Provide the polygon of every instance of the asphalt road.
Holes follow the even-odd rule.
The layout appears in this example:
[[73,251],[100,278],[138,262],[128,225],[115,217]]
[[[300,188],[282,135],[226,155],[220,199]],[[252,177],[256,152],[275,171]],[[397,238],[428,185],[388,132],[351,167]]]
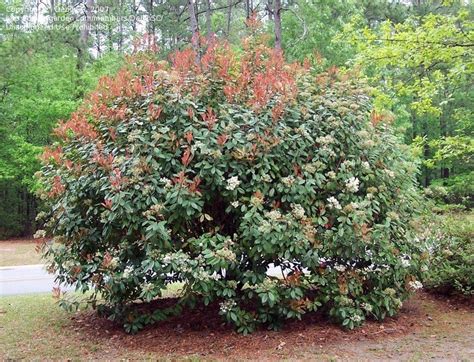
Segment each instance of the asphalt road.
[[55,284],[54,281],[54,275],[48,274],[45,270],[43,265],[27,265],[24,266],[0,267],[0,296],[25,294],[45,292],[51,292]]
[[[48,274],[41,264],[39,265],[11,266],[12,267],[0,267],[0,296],[15,295],[37,293],[51,292],[55,284],[54,279],[54,275]],[[281,276],[281,268],[270,266],[267,272],[268,275],[277,276]],[[64,286],[60,289],[64,290]]]

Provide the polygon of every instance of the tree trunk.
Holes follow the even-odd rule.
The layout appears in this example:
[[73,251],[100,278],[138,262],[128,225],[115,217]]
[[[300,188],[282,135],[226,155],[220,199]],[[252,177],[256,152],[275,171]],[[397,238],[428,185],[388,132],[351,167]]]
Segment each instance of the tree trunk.
[[227,17],[226,32],[226,36],[229,37],[230,35],[230,31],[232,15],[232,0],[228,0]]
[[250,19],[251,11],[251,9],[250,0],[246,0],[245,3],[246,19]]
[[281,50],[282,48],[282,37],[281,16],[281,12],[282,8],[281,4],[281,0],[274,0],[274,11],[273,13],[274,17],[274,21],[275,43],[275,49],[277,50]]
[[268,16],[270,22],[273,22],[273,2],[272,0],[268,0],[267,3],[266,8],[267,12],[267,16]]
[[[424,187],[428,187],[430,184],[430,169],[426,166],[424,166],[425,177],[424,178]],[[430,150],[428,142],[425,142],[423,152],[424,160],[428,160],[430,155]],[[424,136],[427,137],[428,131],[428,125],[426,119],[424,122]]]
[[212,29],[211,18],[211,0],[206,0],[206,36],[208,40],[210,40],[212,35],[211,33]]
[[[440,116],[440,123],[439,121],[440,127],[440,132],[441,138],[446,138],[448,134],[447,130],[447,126],[446,115],[444,111]],[[445,179],[449,178],[450,172],[449,168],[445,167],[443,167],[443,162],[441,168],[440,173],[440,177],[444,179]]]
[[85,52],[87,49],[91,26],[92,20],[92,15],[94,4],[94,0],[86,0],[85,11],[85,16],[83,24],[81,28],[80,39],[80,45]]
[[136,5],[135,0],[132,0],[131,7],[132,15],[131,28],[133,33],[135,33],[137,30],[137,18],[139,6],[140,5]]
[[195,50],[196,56],[196,63],[200,63],[199,48],[199,32],[198,23],[195,6],[195,0],[188,0],[188,9],[190,21],[190,26],[192,38],[191,41],[194,52]]
[[119,0],[119,20],[118,18],[119,24],[119,33],[118,48],[119,52],[122,52],[123,48],[124,35],[123,34],[123,15],[122,17],[123,11],[123,0]]
[[55,22],[56,12],[55,4],[55,0],[50,0],[50,14],[49,23],[52,24]]
[[154,0],[150,0],[149,4],[148,23],[147,25],[148,29],[148,34],[155,35],[155,29],[154,16],[153,18],[154,12]]
[[88,44],[89,40],[92,21],[93,10],[94,4],[94,0],[86,0],[84,16],[84,19],[81,26],[81,29],[77,47],[77,60],[76,67],[78,72],[77,77],[77,97],[78,99],[83,97],[83,92],[81,78],[81,74],[84,68],[85,64],[85,60],[88,50]]
[[100,57],[102,53],[101,43],[101,39],[100,34],[98,26],[95,30],[95,34],[96,40],[95,38],[96,45],[96,49],[98,57]]

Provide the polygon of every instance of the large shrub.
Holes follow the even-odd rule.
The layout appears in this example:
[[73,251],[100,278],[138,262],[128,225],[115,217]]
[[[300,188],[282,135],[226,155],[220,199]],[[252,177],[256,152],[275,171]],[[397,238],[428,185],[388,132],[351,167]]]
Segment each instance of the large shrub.
[[427,290],[440,294],[451,295],[460,295],[471,298],[474,297],[474,213],[472,212],[456,212],[439,215],[431,215],[422,219],[422,226],[418,236],[420,242],[426,245],[430,253],[429,263],[429,267],[424,277],[424,282]]
[[[72,118],[55,129],[61,140],[58,145],[45,151],[41,178],[44,185],[42,197],[47,200],[46,231],[55,241],[44,250],[61,283],[74,283],[79,291],[91,291],[90,301],[133,332],[150,323],[179,312],[185,304],[220,302],[220,313],[242,333],[250,332],[260,323],[274,328],[287,318],[300,318],[304,313],[320,309],[348,328],[360,325],[367,317],[381,319],[396,312],[410,292],[420,287],[416,274],[421,261],[417,246],[411,240],[409,225],[416,199],[413,182],[415,167],[388,128],[372,110],[364,88],[348,76],[340,78],[335,71],[316,77],[309,68],[285,63],[281,56],[252,39],[245,42],[243,52],[236,54],[224,45],[209,45],[197,64],[197,56],[190,50],[175,53],[170,62],[156,62],[144,54],[130,58],[128,65],[113,79],[103,79],[98,88]],[[168,284],[184,282],[183,293],[170,308],[153,310],[142,305],[161,296]],[[270,266],[282,268],[277,277],[266,275]]]

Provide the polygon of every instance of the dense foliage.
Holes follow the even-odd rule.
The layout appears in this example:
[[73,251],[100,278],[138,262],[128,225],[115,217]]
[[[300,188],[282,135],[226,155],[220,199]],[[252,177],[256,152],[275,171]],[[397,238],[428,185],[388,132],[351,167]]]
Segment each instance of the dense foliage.
[[[388,127],[372,110],[364,87],[349,75],[314,75],[309,68],[285,63],[281,55],[251,37],[244,42],[244,52],[238,55],[227,46],[210,43],[198,63],[192,49],[174,53],[171,63],[154,61],[145,53],[129,59],[128,66],[113,79],[102,79],[99,88],[89,96],[84,105],[54,131],[62,140],[44,152],[45,165],[39,175],[44,188],[40,195],[47,203],[46,234],[54,237],[54,243],[43,245],[51,267],[63,284],[74,283],[79,291],[89,291],[92,305],[100,293],[102,308],[131,332],[179,311],[184,303],[221,303],[220,313],[243,333],[248,333],[261,323],[276,329],[285,319],[299,318],[306,312],[321,309],[347,328],[359,327],[366,318],[382,319],[397,312],[409,293],[421,287],[418,270],[424,259],[410,232],[409,223],[417,203],[414,181],[416,167]],[[183,294],[175,306],[147,314],[139,313],[132,303],[153,301],[173,282],[184,282]]]
[[468,297],[474,297],[474,244],[472,241],[474,237],[474,223],[472,212],[468,213],[459,211],[441,215],[429,216],[424,219],[422,229],[419,235],[420,242],[424,243],[430,252],[429,268],[424,280],[425,287],[429,290],[437,293],[449,295],[462,295]]
[[434,11],[422,14],[413,14],[403,21],[398,23],[388,20],[373,28],[363,24],[367,21],[361,17],[346,25],[345,32],[339,36],[344,45],[348,41],[356,47],[356,55],[352,61],[355,65],[361,67],[372,83],[377,86],[376,99],[377,108],[397,114],[399,129],[404,132],[407,142],[412,143],[419,148],[420,157],[423,161],[423,184],[427,186],[434,181],[447,187],[453,194],[451,198],[468,206],[473,202],[473,193],[465,189],[463,194],[459,192],[469,180],[473,181],[472,164],[474,150],[472,112],[473,107],[474,59],[472,7],[447,6],[453,1],[446,1]]

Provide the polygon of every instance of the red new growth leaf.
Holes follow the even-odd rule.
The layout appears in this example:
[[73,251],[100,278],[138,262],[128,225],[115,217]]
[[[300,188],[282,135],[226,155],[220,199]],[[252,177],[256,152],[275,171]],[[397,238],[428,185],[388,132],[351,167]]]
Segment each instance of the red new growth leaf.
[[188,187],[189,191],[194,193],[195,192],[199,192],[198,186],[200,185],[201,181],[201,179],[200,178],[196,176],[193,181],[193,182],[190,183]]
[[217,118],[212,108],[210,107],[209,106],[207,110],[203,115],[202,113],[202,117],[205,123],[206,123],[209,130],[212,130],[217,120]]
[[60,195],[65,191],[65,187],[62,183],[61,176],[54,176],[53,181],[53,183],[50,191],[48,194],[49,197],[52,198],[56,197]]
[[62,148],[63,147],[59,146],[55,148],[46,147],[43,153],[40,157],[41,160],[47,165],[50,161],[54,161],[57,165],[61,164]]
[[101,151],[96,151],[93,156],[92,161],[96,163],[101,167],[107,170],[111,170],[114,160],[114,158],[112,154],[105,155],[101,153],[99,152]]
[[113,202],[112,201],[111,199],[106,199],[105,198],[104,203],[100,204],[103,206],[108,209],[111,209],[112,207]]
[[229,138],[229,136],[224,134],[222,134],[217,137],[217,141],[218,145],[222,145],[221,146],[225,144]]
[[189,118],[191,118],[191,120],[194,116],[194,111],[190,106],[189,108],[188,106],[187,111]]
[[375,126],[383,120],[383,115],[376,112],[377,111],[372,111],[370,117],[371,124]]
[[162,110],[163,109],[159,106],[157,106],[152,103],[150,103],[148,107],[148,112],[150,115],[151,120],[156,120],[160,117]]
[[184,166],[188,166],[191,160],[191,150],[188,146],[184,152],[184,153],[181,159],[182,163]]
[[176,184],[180,184],[180,185],[184,184],[184,183],[186,179],[185,174],[182,170],[180,173],[178,173],[176,177],[174,177],[172,181]]
[[110,183],[113,189],[118,190],[120,189],[125,180],[122,176],[120,169],[116,168],[113,171],[112,175],[109,178]]
[[60,122],[57,127],[54,131],[55,134],[62,139],[66,139],[70,137],[90,139],[95,139],[98,135],[93,126],[89,124],[86,118],[82,115],[77,113],[73,113],[70,119],[66,122]]
[[193,139],[193,134],[190,130],[189,132],[186,132],[185,135],[186,136],[184,136],[188,143],[192,143],[191,142]]
[[294,169],[295,176],[300,177],[302,176],[301,167],[299,165],[295,164],[293,166],[293,171]]

